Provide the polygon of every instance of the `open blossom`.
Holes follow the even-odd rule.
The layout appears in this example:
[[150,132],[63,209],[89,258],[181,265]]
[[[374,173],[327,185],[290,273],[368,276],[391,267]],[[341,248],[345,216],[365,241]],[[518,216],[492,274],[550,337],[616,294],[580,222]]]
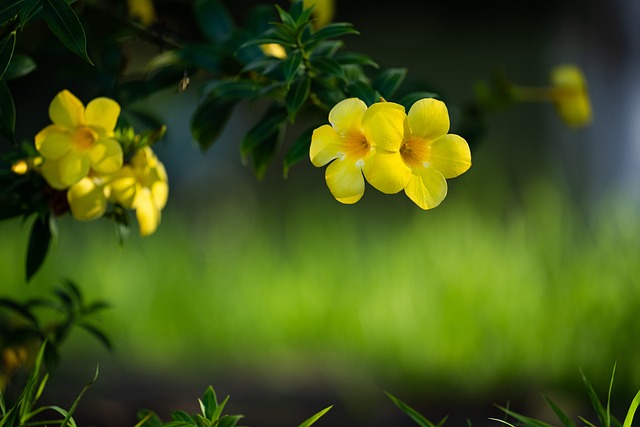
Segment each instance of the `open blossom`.
[[120,111],[120,106],[112,99],[101,97],[93,100],[85,107],[69,90],[62,90],[52,101],[49,108],[49,116],[53,123],[42,130],[35,136],[35,147],[44,159],[40,171],[49,184],[56,189],[65,189],[85,178],[91,170],[101,174],[110,174],[120,169],[123,163],[123,153],[119,142],[112,137]]
[[[378,174],[367,174],[368,181],[376,188],[386,193],[392,193],[404,189],[405,194],[422,209],[430,209],[439,205],[448,193],[446,179],[457,177],[468,170],[471,165],[471,154],[467,142],[460,136],[448,133],[450,125],[448,111],[444,102],[431,98],[424,98],[413,104],[408,114],[401,117],[379,117],[381,112],[371,117],[371,121],[377,123],[381,129],[377,131],[373,138],[379,148],[370,165]],[[403,129],[399,134],[398,129]]]
[[107,208],[107,197],[109,189],[104,178],[97,176],[86,176],[67,190],[67,198],[72,216],[77,220],[84,221],[89,221],[97,219],[103,216]]
[[335,198],[342,203],[349,204],[356,203],[364,195],[365,185],[363,174],[374,173],[369,166],[375,147],[365,123],[370,123],[370,116],[376,112],[385,111],[379,117],[400,117],[404,114],[401,106],[390,103],[378,103],[376,107],[368,108],[362,100],[355,98],[349,98],[338,103],[329,113],[329,121],[332,125],[324,125],[318,128],[313,132],[310,150],[310,160],[315,166],[320,167],[329,164],[326,170],[325,177],[328,187]]
[[127,209],[135,209],[141,235],[146,236],[154,233],[161,221],[161,211],[165,207],[168,196],[168,179],[164,166],[157,158],[150,147],[145,147],[135,153],[130,162],[114,175],[109,184],[110,190],[110,198]]
[[558,66],[552,70],[550,78],[553,86],[552,93],[554,104],[561,119],[568,125],[575,128],[581,127],[590,123],[592,119],[592,110],[586,83],[586,79],[579,67],[567,64]]

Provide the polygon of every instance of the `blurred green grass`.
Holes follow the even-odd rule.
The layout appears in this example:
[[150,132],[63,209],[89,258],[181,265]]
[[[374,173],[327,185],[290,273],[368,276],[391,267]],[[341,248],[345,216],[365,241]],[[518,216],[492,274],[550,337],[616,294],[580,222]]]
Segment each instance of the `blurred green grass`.
[[[635,208],[620,198],[608,201],[588,215],[570,204],[565,194],[550,185],[538,184],[524,192],[520,202],[499,212],[478,209],[471,198],[459,193],[433,211],[374,209],[375,203],[363,201],[358,208],[301,197],[287,207],[233,204],[212,205],[197,211],[169,207],[157,235],[144,239],[133,236],[120,248],[109,222],[75,223],[69,218],[60,219],[60,238],[45,265],[32,283],[24,284],[24,257],[29,228],[16,220],[0,222],[0,270],[2,274],[2,294],[20,298],[49,291],[64,276],[77,282],[90,299],[104,298],[114,305],[103,317],[104,327],[116,343],[116,354],[128,364],[157,371],[224,370],[233,365],[276,373],[322,366],[328,373],[366,371],[373,375],[448,390],[473,393],[512,383],[579,385],[579,368],[596,384],[606,384],[614,362],[618,367],[617,388],[635,393],[640,382],[638,309],[640,305],[640,225]],[[85,336],[68,344],[71,358],[101,351],[98,344]]]

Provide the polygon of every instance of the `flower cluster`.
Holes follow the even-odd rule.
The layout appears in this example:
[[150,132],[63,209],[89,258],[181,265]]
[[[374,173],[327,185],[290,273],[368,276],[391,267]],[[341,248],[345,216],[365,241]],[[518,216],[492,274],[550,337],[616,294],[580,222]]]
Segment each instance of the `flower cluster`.
[[117,139],[115,129],[121,107],[112,99],[101,97],[93,100],[84,106],[80,100],[67,90],[62,90],[52,101],[49,108],[49,116],[53,123],[42,130],[35,136],[35,146],[43,160],[36,168],[53,189],[65,191],[71,214],[77,220],[93,220],[101,217],[106,213],[110,203],[135,211],[142,236],[153,234],[160,222],[161,212],[166,203],[168,194],[168,179],[163,165],[148,146],[138,147],[126,162],[121,141]]
[[386,194],[394,194],[403,190],[408,197],[422,209],[430,209],[439,205],[448,193],[446,179],[457,177],[468,170],[471,165],[471,154],[467,142],[460,136],[448,133],[450,125],[448,111],[444,102],[431,98],[424,98],[414,103],[407,114],[403,106],[390,102],[378,102],[369,107],[360,99],[350,98],[342,101],[333,107],[329,114],[330,125],[323,125],[313,132],[310,150],[310,160],[317,168],[328,164],[325,176],[328,187],[335,198],[342,203],[351,204],[357,202],[363,196],[365,188],[365,178],[373,187]]

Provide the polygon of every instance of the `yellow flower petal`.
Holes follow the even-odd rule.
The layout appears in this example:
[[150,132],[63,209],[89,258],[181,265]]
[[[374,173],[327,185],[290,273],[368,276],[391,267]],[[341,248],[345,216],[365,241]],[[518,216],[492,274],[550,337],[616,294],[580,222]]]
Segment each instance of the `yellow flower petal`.
[[364,178],[361,169],[353,162],[343,158],[334,160],[327,168],[325,175],[326,181],[329,188],[334,197],[341,203],[350,204],[356,203],[363,196],[365,188]]
[[361,120],[367,108],[366,104],[361,100],[357,98],[348,98],[335,105],[331,110],[329,114],[329,122],[331,123],[335,130],[344,135],[356,133],[361,134]]
[[133,209],[135,197],[138,186],[136,175],[133,169],[129,166],[125,165],[121,170],[116,173],[109,183],[109,186],[111,190],[110,196],[112,200],[118,203],[127,209]]
[[165,207],[168,199],[168,195],[169,189],[167,182],[167,176],[164,166],[159,162],[156,168],[157,179],[150,187],[152,195],[153,200],[156,207],[161,210]]
[[90,167],[89,159],[83,154],[78,153],[74,150],[70,150],[66,155],[59,159],[59,165],[60,181],[66,186],[70,186],[76,183],[88,175]]
[[414,103],[410,109],[408,115],[408,123],[412,135],[429,140],[434,140],[448,133],[450,124],[447,107],[444,102],[431,98],[424,98]]
[[384,193],[389,194],[394,194],[405,188],[411,176],[411,169],[406,166],[399,153],[376,153],[365,164],[363,169],[366,180],[375,188]]
[[123,163],[123,151],[118,141],[108,138],[98,140],[94,147],[89,151],[88,156],[91,166],[96,172],[108,174],[113,173],[120,169]]
[[429,163],[439,171],[447,179],[456,177],[467,171],[471,165],[471,155],[469,147],[465,139],[455,134],[448,134],[439,138],[432,143]]
[[72,147],[71,133],[56,125],[49,125],[38,133],[35,137],[35,146],[39,153],[46,159],[54,160],[58,159],[68,152]]
[[46,160],[42,165],[39,170],[42,175],[50,186],[55,189],[60,190],[64,190],[70,186],[64,183],[63,184],[60,174],[60,167],[59,160]]
[[160,222],[161,216],[160,210],[155,205],[152,197],[151,192],[148,188],[143,188],[136,193],[135,204],[136,216],[139,226],[140,236],[147,236],[153,234],[156,230]]
[[439,205],[446,196],[447,192],[447,184],[443,175],[433,167],[422,167],[424,168],[414,169],[414,173],[411,177],[405,189],[406,194],[416,205],[425,210],[433,208]]
[[121,110],[118,103],[111,99],[103,97],[93,99],[88,104],[85,111],[85,119],[87,124],[98,131],[101,136],[110,136],[114,130]]
[[67,199],[69,203],[71,213],[75,219],[83,221],[93,220],[99,218],[105,213],[107,204],[103,186],[97,185],[95,181],[89,177],[85,177],[75,184],[71,186],[67,192]]
[[66,89],[57,94],[49,106],[49,114],[51,121],[55,124],[67,129],[73,129],[78,126],[85,124],[84,119],[84,106],[81,101]]
[[313,11],[313,15],[315,18],[314,26],[317,28],[320,28],[330,23],[334,19],[335,0],[303,0],[303,5],[305,9],[313,5],[314,7]]
[[342,136],[333,128],[329,125],[324,125],[314,130],[312,137],[310,149],[309,153],[312,164],[317,167],[323,166],[345,153],[341,153],[342,147]]
[[404,133],[404,123],[406,116],[403,106],[389,102],[381,102],[371,105],[364,114],[362,120],[362,125],[366,138],[378,151],[397,152],[402,142]]

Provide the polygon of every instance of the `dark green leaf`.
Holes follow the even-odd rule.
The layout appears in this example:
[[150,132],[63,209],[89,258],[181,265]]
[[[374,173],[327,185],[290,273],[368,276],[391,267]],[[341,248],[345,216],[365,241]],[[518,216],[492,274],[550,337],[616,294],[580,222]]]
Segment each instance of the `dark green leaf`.
[[12,300],[7,298],[0,298],[0,307],[4,307],[16,312],[23,317],[29,320],[32,324],[37,325],[38,321],[34,314],[29,310],[28,306],[23,305]]
[[439,98],[438,94],[431,92],[422,91],[420,92],[416,92],[410,93],[404,96],[398,100],[398,103],[404,106],[408,111],[414,103],[419,100],[426,98]]
[[219,416],[217,396],[213,387],[209,386],[205,391],[203,397],[200,401],[201,411],[203,415],[207,420],[212,421],[216,420]]
[[312,50],[316,45],[322,41],[329,39],[336,38],[346,35],[351,34],[359,34],[359,32],[353,28],[352,24],[348,23],[332,23],[321,28],[310,36],[306,42],[307,49]]
[[107,350],[111,351],[113,350],[113,346],[110,340],[106,334],[101,330],[90,324],[86,323],[79,323],[79,327],[83,328],[101,342]]
[[283,175],[287,179],[290,168],[302,160],[309,157],[309,151],[313,132],[316,128],[314,127],[307,130],[293,141],[291,147],[285,156],[283,163]]
[[325,41],[321,42],[315,47],[311,53],[311,57],[333,57],[336,53],[344,44],[344,42],[340,40],[331,40],[329,41]]
[[296,27],[296,22],[294,18],[286,11],[279,6],[280,5],[275,4],[275,7],[279,16],[279,17],[283,24],[292,29]]
[[268,110],[262,120],[252,127],[243,139],[241,146],[241,154],[243,158],[247,157],[265,140],[277,132],[281,124],[287,118],[287,114],[286,110],[276,105]]
[[381,73],[373,80],[372,85],[380,94],[384,99],[391,99],[406,77],[407,70],[403,68],[393,68],[385,70]]
[[315,57],[310,59],[310,63],[311,67],[317,70],[330,76],[339,78],[340,79],[345,79],[345,74],[339,62],[332,58],[326,57]]
[[0,135],[10,141],[14,143],[14,138],[16,118],[16,114],[15,107],[12,95],[9,89],[4,81],[0,81]]
[[0,8],[0,28],[4,24],[9,22],[13,20],[20,12],[23,7],[24,0],[17,0],[11,1],[7,2],[3,2]]
[[238,423],[243,417],[242,415],[226,415],[221,418],[220,419],[218,424],[217,427],[235,427]]
[[539,420],[525,416],[503,407],[497,406],[506,414],[512,416],[525,426],[528,427],[554,427],[549,424]]
[[315,423],[315,422],[331,409],[334,406],[330,406],[315,414],[300,424],[298,427],[308,427]]
[[0,80],[2,79],[12,59],[16,41],[16,35],[15,30],[3,38],[0,42]]
[[197,107],[192,117],[190,126],[192,136],[202,151],[207,151],[218,138],[222,132],[231,114],[236,101],[228,100],[221,100],[214,96],[209,96]]
[[272,160],[279,147],[281,146],[284,135],[284,124],[280,123],[275,132],[273,132],[265,137],[251,152],[253,166],[257,179],[263,179],[268,166]]
[[291,122],[293,122],[297,113],[305,103],[310,93],[311,80],[306,74],[299,77],[293,81],[285,98],[285,102]]
[[189,414],[183,411],[179,410],[177,411],[173,411],[171,414],[171,418],[175,421],[181,421],[191,423],[195,422],[194,421]]
[[76,14],[66,1],[62,0],[43,0],[43,9],[44,15],[47,25],[56,36],[68,49],[88,62],[89,64],[94,65],[89,57],[87,53],[87,43],[84,29]]
[[415,422],[421,427],[436,427],[434,424],[417,411],[399,399],[389,393],[385,392],[385,393],[395,405],[411,418]]
[[137,419],[141,421],[134,426],[136,427],[161,427],[163,424],[160,418],[152,411],[145,409],[137,412]]
[[4,77],[7,80],[15,79],[16,78],[21,77],[30,73],[36,69],[36,64],[29,56],[18,54],[14,54],[9,65],[5,72]]
[[283,70],[286,83],[289,85],[295,76],[296,76],[302,62],[302,52],[298,49],[297,49],[290,52],[287,56],[283,63]]
[[300,17],[305,10],[304,7],[304,2],[300,0],[295,0],[291,2],[291,5],[289,9],[289,13],[292,18],[298,21]]
[[608,418],[607,413],[604,408],[596,392],[587,379],[585,374],[581,371],[582,375],[583,381],[587,390],[592,406],[600,422],[601,426],[608,426],[607,420]]
[[358,98],[362,100],[369,106],[374,103],[379,101],[380,95],[369,85],[362,81],[358,80],[359,81],[355,81],[348,85],[347,91],[350,95]]
[[49,221],[49,215],[37,216],[33,223],[30,234],[29,242],[26,259],[26,275],[27,281],[30,281],[34,274],[40,269],[45,259],[50,246],[52,236]]
[[368,56],[364,54],[355,52],[342,52],[335,55],[335,60],[344,65],[349,64],[365,65],[370,66],[375,68],[379,68],[379,65],[375,62]]
[[551,408],[562,423],[564,427],[576,427],[575,423],[552,401],[547,397],[543,396],[544,399]]
[[204,35],[211,41],[219,43],[224,42],[230,38],[234,29],[234,24],[230,14],[226,7],[219,0],[196,0],[195,5],[195,16]]
[[254,34],[262,34],[270,28],[270,23],[275,21],[276,18],[273,6],[268,4],[260,4],[252,7],[248,13],[245,23],[245,27]]
[[110,304],[104,301],[99,301],[92,303],[87,306],[83,309],[83,314],[88,315],[95,313],[95,312],[103,310],[107,308],[110,308],[111,306]]
[[38,11],[42,10],[42,5],[41,0],[23,0],[22,3],[22,9],[20,13],[20,26],[23,26],[29,21],[33,18]]

